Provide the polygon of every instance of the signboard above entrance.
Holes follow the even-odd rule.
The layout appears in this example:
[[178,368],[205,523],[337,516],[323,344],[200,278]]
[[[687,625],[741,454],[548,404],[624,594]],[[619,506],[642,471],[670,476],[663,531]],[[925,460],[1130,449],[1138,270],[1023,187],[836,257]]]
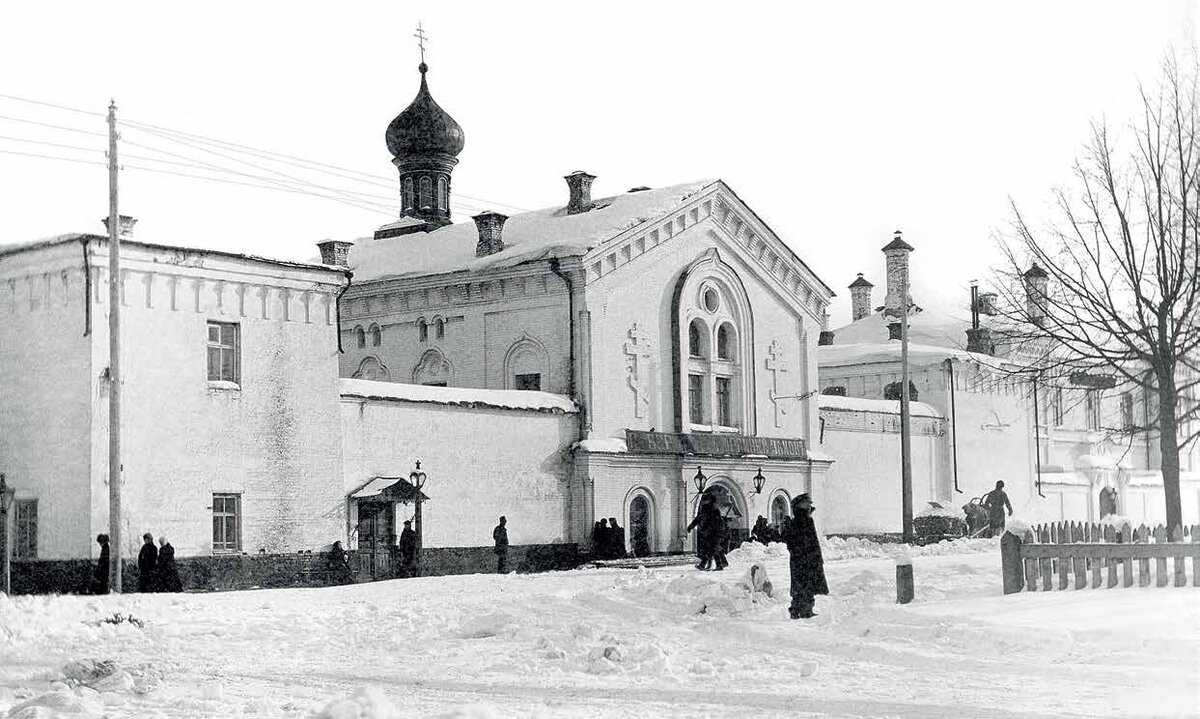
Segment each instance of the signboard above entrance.
[[750,437],[738,435],[693,433],[687,434],[632,430],[626,429],[626,443],[629,453],[663,454],[740,457],[750,455],[760,456],[775,459],[807,459],[806,445],[802,438]]

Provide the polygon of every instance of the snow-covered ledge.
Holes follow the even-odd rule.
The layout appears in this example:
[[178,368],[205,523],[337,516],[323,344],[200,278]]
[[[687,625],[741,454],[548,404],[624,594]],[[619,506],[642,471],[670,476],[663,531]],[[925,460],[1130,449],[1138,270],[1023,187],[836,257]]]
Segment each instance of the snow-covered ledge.
[[537,391],[447,387],[341,378],[339,382],[340,394],[343,398],[355,398],[477,407],[530,411],[572,413],[578,412],[578,408],[570,398],[563,395]]

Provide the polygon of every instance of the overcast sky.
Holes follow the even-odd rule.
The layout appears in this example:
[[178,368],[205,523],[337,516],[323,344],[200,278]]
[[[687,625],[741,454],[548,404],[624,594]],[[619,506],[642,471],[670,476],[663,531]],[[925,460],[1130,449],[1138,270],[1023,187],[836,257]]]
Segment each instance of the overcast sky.
[[[375,176],[374,186],[222,150],[223,157],[127,126],[122,131],[121,211],[139,218],[136,239],[296,259],[313,258],[316,241],[364,237],[399,211],[396,174],[383,140],[386,126],[418,90],[416,24],[425,24],[431,93],[464,128],[467,143],[454,176],[456,222],[484,208],[507,212],[566,204],[565,174],[581,168],[595,175],[594,196],[713,177],[723,178],[836,292],[834,326],[849,320],[849,284],[860,271],[877,284],[875,300],[883,301],[883,247],[898,227],[913,246],[914,298],[926,306],[963,305],[970,278],[987,278],[994,233],[1007,223],[1009,196],[1034,212],[1046,207],[1050,189],[1070,180],[1070,167],[1096,116],[1123,123],[1136,112],[1138,80],[1155,82],[1168,49],[1195,45],[1196,0],[1108,2],[903,3],[655,2],[636,2],[326,3],[11,3],[0,24],[0,93],[95,112],[92,116],[0,97],[0,245],[72,231],[99,231],[108,207],[104,111],[113,97],[121,119],[267,150]],[[368,195],[378,206],[351,206],[323,198],[132,169],[136,166],[262,185],[270,169],[319,185]],[[14,155],[12,151],[87,160],[90,164]],[[197,160],[243,173],[231,176],[196,167]]]

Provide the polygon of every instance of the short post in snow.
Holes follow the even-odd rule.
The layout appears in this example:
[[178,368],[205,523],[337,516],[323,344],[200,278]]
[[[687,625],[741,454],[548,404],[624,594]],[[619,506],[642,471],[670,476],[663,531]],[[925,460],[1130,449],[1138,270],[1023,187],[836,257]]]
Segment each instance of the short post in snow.
[[896,583],[897,603],[906,604],[912,601],[915,595],[912,561],[906,550],[896,557]]
[[1023,566],[1021,556],[1022,539],[1010,531],[1005,531],[1002,535],[1000,542],[1002,566],[1003,591],[1005,595],[1020,592],[1024,585]]

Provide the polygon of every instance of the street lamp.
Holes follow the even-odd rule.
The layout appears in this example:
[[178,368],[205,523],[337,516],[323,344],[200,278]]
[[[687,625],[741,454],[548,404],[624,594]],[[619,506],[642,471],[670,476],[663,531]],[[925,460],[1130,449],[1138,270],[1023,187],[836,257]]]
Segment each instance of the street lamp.
[[693,478],[698,494],[703,494],[708,478],[703,472],[701,467],[698,465],[696,474]]
[[414,517],[416,525],[416,562],[418,569],[420,565],[421,550],[423,543],[422,498],[422,491],[427,478],[426,472],[421,471],[421,460],[416,460],[414,469],[410,474],[410,483],[415,487],[415,510]]
[[0,559],[3,563],[2,579],[3,583],[3,591],[6,596],[11,594],[11,547],[8,517],[8,513],[15,496],[15,488],[8,487],[4,473],[0,473]]
[[765,482],[765,478],[761,471],[761,467],[759,467],[756,474],[752,477],[754,486],[755,494],[761,494]]

